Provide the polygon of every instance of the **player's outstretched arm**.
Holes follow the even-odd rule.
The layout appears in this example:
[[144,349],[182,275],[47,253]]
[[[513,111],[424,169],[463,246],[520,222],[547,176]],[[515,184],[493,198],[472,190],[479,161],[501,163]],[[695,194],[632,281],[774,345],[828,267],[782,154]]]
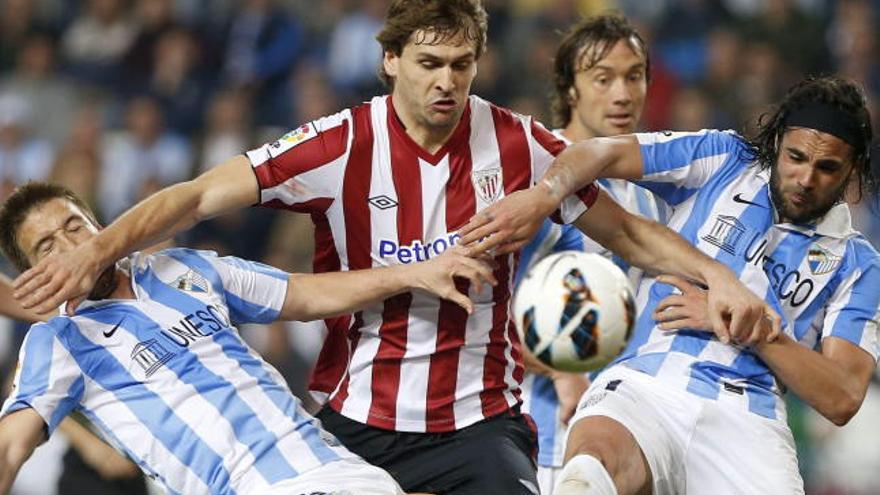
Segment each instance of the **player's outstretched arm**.
[[571,145],[558,155],[542,179],[532,188],[514,193],[478,213],[460,231],[462,245],[468,246],[474,255],[490,252],[498,254],[513,252],[523,247],[534,235],[540,227],[542,221],[561,205],[563,199],[601,177],[637,179],[642,177],[642,167],[641,152],[636,138],[631,135],[589,139]]
[[38,446],[45,440],[44,421],[35,411],[30,408],[26,408],[9,414],[0,420],[0,494],[8,493],[20,468]]
[[821,353],[807,348],[784,334],[773,343],[759,343],[755,348],[758,355],[771,369],[776,377],[794,393],[827,419],[839,426],[845,425],[860,409],[877,364],[869,353],[846,340],[835,337],[827,337],[822,342]]
[[[122,215],[96,237],[62,256],[49,256],[17,278],[14,283],[14,295],[26,309],[34,309],[41,314],[56,309],[65,301],[83,298],[89,293],[102,270],[133,251],[147,247],[169,238],[204,219],[256,203],[258,199],[258,183],[247,158],[241,154],[227,161],[193,180],[174,185],[157,192]],[[75,303],[68,307],[69,312],[75,309]]]
[[654,273],[662,273],[675,275],[704,284],[710,289],[708,295],[708,319],[714,332],[724,342],[745,340],[755,332],[765,319],[769,319],[774,330],[773,339],[780,332],[781,319],[765,302],[742,284],[730,269],[707,256],[666,226],[639,216],[631,214],[617,204],[605,192],[600,192],[595,204],[577,220],[573,223],[588,236],[619,255],[632,264]]
[[316,274],[294,274],[290,276],[285,301],[278,319],[306,321],[351,313],[398,294],[412,290],[423,290],[458,304],[470,314],[473,310],[473,302],[455,286],[457,282],[467,280],[479,292],[484,284],[496,285],[497,281],[492,272],[493,267],[486,261],[466,257],[464,248],[454,246],[439,256],[424,262],[365,270]]

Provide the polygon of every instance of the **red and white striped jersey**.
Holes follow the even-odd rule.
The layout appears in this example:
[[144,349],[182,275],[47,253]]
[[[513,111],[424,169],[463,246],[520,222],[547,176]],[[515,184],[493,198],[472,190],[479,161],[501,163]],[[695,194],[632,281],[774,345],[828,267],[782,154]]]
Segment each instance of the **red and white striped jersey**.
[[[530,187],[565,146],[537,122],[472,96],[457,127],[444,146],[432,155],[412,141],[394,112],[391,97],[382,96],[358,107],[308,123],[275,141],[247,153],[259,181],[261,205],[311,214],[316,227],[315,271],[352,270],[423,261],[439,254],[458,240],[457,230],[473,215],[510,192]],[[518,337],[508,313],[516,256],[499,256],[495,275],[500,283],[478,293],[462,281],[458,289],[469,293],[476,306],[471,316],[454,304],[419,291],[401,294],[350,316],[328,320],[328,338],[319,358],[311,388],[329,393],[329,405],[346,417],[378,428],[410,432],[440,432],[456,430],[508,410],[518,403],[523,370]],[[560,212],[563,222],[575,219],[594,203],[598,190],[592,184],[564,203]]]

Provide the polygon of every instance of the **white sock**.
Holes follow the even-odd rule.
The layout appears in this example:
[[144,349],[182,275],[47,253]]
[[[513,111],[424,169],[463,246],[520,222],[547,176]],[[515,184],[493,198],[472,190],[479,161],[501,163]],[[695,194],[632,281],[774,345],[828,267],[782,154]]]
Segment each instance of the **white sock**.
[[574,457],[565,464],[553,491],[553,495],[617,495],[618,493],[612,478],[600,461],[593,456],[582,454]]

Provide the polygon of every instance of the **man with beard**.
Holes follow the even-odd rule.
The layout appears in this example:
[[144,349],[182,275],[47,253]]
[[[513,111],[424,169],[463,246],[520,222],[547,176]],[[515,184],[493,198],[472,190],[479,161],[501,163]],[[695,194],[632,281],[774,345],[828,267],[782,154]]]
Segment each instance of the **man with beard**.
[[581,401],[568,436],[565,467],[554,494],[671,493],[804,493],[782,395],[788,389],[838,426],[845,424],[859,409],[877,362],[880,312],[880,256],[862,235],[852,229],[848,206],[841,200],[849,183],[856,182],[860,193],[877,191],[870,167],[871,122],[863,90],[852,81],[834,77],[807,79],[792,87],[775,110],[761,120],[762,130],[752,142],[731,132],[655,133],[589,140],[567,148],[537,187],[510,196],[478,216],[463,230],[462,243],[474,245],[473,253],[499,246],[501,251],[515,249],[527,240],[560,200],[598,175],[634,180],[674,206],[668,225],[702,251],[732,268],[742,281],[784,317],[784,334],[771,343],[735,335],[719,339],[706,331],[704,294],[698,287],[674,278],[642,280],[637,303],[640,315],[634,337],[621,357],[594,382]]
[[[0,412],[0,493],[6,493],[20,467],[42,441],[73,411],[78,411],[170,493],[237,493],[242,494],[341,493],[400,495],[404,492],[387,472],[370,465],[346,449],[301,407],[278,372],[255,354],[240,337],[235,325],[284,319],[309,320],[348,312],[405,291],[423,291],[460,303],[464,312],[473,312],[473,303],[454,288],[459,279],[478,286],[496,283],[487,264],[464,256],[456,247],[431,260],[407,266],[323,274],[288,274],[259,263],[189,249],[167,249],[154,254],[135,253],[103,270],[89,296],[71,316],[60,316],[32,327],[22,344],[14,390]],[[53,254],[62,256],[98,235],[98,223],[85,203],[64,187],[43,183],[28,183],[11,195],[0,210],[0,247],[20,271]]]

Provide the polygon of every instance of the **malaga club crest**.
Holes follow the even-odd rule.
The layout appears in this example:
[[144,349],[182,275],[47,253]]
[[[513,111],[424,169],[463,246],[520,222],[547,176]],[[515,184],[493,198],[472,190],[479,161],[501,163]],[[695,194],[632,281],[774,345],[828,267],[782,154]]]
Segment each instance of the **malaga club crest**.
[[814,243],[811,247],[808,253],[808,263],[812,274],[817,275],[823,275],[835,270],[842,260],[842,257],[833,255],[818,245],[818,243]]
[[209,282],[200,274],[190,269],[189,271],[175,280],[170,284],[173,288],[189,292],[202,293],[211,293]]
[[501,167],[497,167],[492,169],[473,171],[472,176],[473,186],[479,197],[483,202],[489,204],[493,203],[499,199],[503,188],[503,179]]

